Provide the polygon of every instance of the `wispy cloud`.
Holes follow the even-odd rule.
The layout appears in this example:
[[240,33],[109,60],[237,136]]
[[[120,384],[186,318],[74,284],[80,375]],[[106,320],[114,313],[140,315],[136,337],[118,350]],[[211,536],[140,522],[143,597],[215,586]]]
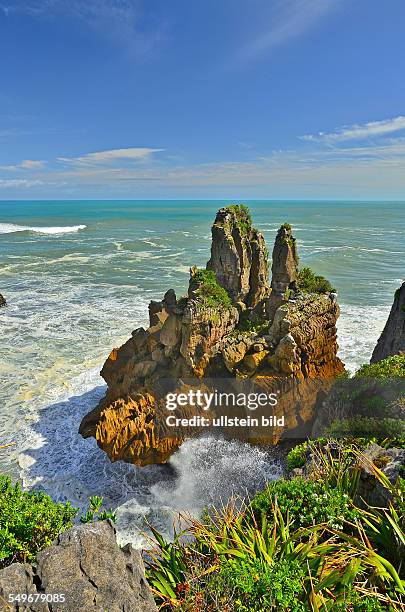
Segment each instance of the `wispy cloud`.
[[58,161],[66,163],[85,166],[104,165],[110,165],[117,162],[129,161],[142,162],[148,161],[152,154],[163,151],[164,149],[151,148],[147,147],[134,147],[130,148],[127,148],[108,150],[90,153],[80,156],[72,158],[63,157],[59,157]]
[[44,184],[42,180],[36,179],[0,179],[0,188],[8,189],[11,188],[30,188],[39,186]]
[[13,171],[18,170],[38,170],[44,168],[45,162],[41,160],[24,160],[17,164],[8,165],[4,166],[0,166],[0,170],[9,170]]
[[49,193],[52,188],[53,197],[67,197],[69,193],[86,194],[92,198],[113,193],[126,197],[134,192],[148,196],[166,196],[182,192],[190,196],[194,194],[204,194],[210,197],[292,197],[296,198],[315,197],[383,197],[400,199],[405,191],[405,138],[384,138],[376,143],[349,141],[339,146],[325,146],[317,142],[302,144],[295,150],[275,150],[259,157],[254,150],[235,152],[235,157],[227,160],[213,160],[209,163],[187,162],[166,155],[159,160],[154,161],[153,156],[163,150],[149,147],[135,147],[100,151],[74,157],[63,157],[47,163],[44,168],[34,167],[24,170],[24,179],[4,175],[0,180],[0,185],[3,193],[8,189],[14,193]]
[[397,117],[379,121],[374,121],[363,124],[355,124],[351,126],[346,126],[339,128],[332,132],[322,132],[312,135],[306,135],[300,138],[307,141],[315,141],[338,142],[353,140],[362,140],[374,137],[379,137],[405,130],[405,116],[397,116]]
[[118,45],[126,48],[131,54],[142,57],[151,51],[164,37],[166,30],[166,24],[163,20],[153,22],[150,18],[145,24],[142,0],[14,0],[8,4],[0,5],[5,15],[9,17],[16,13],[22,13],[37,18],[51,19],[57,17],[74,19],[80,21],[93,30]]
[[237,55],[238,61],[247,62],[257,59],[273,48],[286,44],[291,40],[303,35],[306,31],[315,26],[325,17],[338,7],[343,0],[279,0],[271,4],[272,11],[265,20],[268,21],[267,28],[256,34],[253,39],[246,44],[242,45]]

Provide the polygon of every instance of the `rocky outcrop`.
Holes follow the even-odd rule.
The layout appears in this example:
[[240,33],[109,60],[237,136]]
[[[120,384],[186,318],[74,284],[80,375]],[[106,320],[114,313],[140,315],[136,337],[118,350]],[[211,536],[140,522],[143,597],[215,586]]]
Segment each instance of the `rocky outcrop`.
[[207,269],[213,270],[221,286],[225,288],[234,303],[241,302],[245,303],[247,307],[254,307],[269,293],[267,251],[263,235],[253,228],[249,212],[244,206],[230,206],[219,210],[212,228],[212,236],[211,257],[207,265]]
[[389,356],[405,353],[405,281],[399,289],[395,293],[394,300],[387,322],[375,348],[372,355],[371,362],[379,361]]
[[[85,437],[93,436],[113,461],[123,460],[142,465],[165,462],[182,442],[185,435],[191,435],[195,430],[182,430],[182,435],[165,425],[167,413],[164,398],[168,392],[188,390],[182,379],[202,377],[209,362],[219,350],[223,338],[235,328],[239,318],[238,310],[229,303],[215,303],[214,298],[201,293],[203,286],[194,267],[191,271],[189,295],[177,301],[174,291],[168,291],[161,302],[153,302],[149,308],[151,326],[147,330],[140,328],[134,331],[131,338],[121,347],[113,350],[100,372],[109,387],[107,393],[97,408],[85,417],[80,426],[80,433]],[[195,412],[195,407],[185,406],[175,414],[184,418],[192,416]]]
[[[279,392],[282,397],[275,413],[285,415],[285,436],[311,422],[319,394],[328,390],[335,376],[343,370],[343,365],[337,357],[336,326],[339,310],[335,294],[304,293],[296,287],[298,259],[295,240],[290,227],[284,224],[278,232],[273,254],[271,294],[267,277],[267,251],[262,235],[252,228],[249,214],[244,207],[231,206],[219,210],[212,229],[213,239],[210,258],[205,271],[191,267],[188,294],[178,300],[173,290],[169,290],[160,301],[152,301],[149,307],[149,329],[138,328],[123,346],[112,350],[101,372],[108,386],[106,395],[97,407],[83,419],[79,432],[85,437],[93,436],[113,461],[124,460],[140,465],[166,461],[187,436],[199,433],[197,428],[169,427],[165,421],[168,414],[165,399],[168,392],[186,392],[192,388],[209,391],[221,385],[226,390]],[[183,418],[201,414],[198,407],[186,404],[176,408],[172,415]],[[246,436],[251,441],[262,442],[262,433],[249,431]],[[237,413],[247,409],[230,406]]]
[[[140,554],[129,545],[121,548],[116,544],[115,529],[109,521],[102,521],[97,523],[76,526],[60,535],[54,545],[46,549],[38,555],[36,564],[32,566],[27,564],[13,564],[0,571],[0,602],[2,610],[15,610],[30,612],[76,612],[80,610],[86,610],[117,612],[152,612],[157,610],[153,597],[145,578],[143,563]],[[9,603],[9,595],[30,594],[30,603]],[[48,594],[48,599],[40,598],[43,594]]]
[[0,307],[6,306],[7,304],[6,300],[5,299],[1,293],[0,296]]
[[296,245],[296,241],[292,234],[292,230],[290,224],[284,224],[278,231],[275,242],[272,255],[272,269],[271,292],[270,296],[266,301],[266,314],[269,320],[272,320],[277,309],[284,303],[288,302],[291,293],[296,290],[296,284],[298,277],[298,258]]

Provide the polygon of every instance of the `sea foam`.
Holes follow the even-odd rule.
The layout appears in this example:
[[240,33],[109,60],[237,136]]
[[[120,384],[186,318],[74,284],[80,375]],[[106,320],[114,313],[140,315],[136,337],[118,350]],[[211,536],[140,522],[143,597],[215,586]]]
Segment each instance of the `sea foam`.
[[0,234],[3,234],[19,232],[31,232],[43,234],[57,234],[74,233],[86,229],[87,226],[82,224],[73,226],[52,226],[46,227],[24,226],[19,225],[15,224],[4,223],[0,223]]

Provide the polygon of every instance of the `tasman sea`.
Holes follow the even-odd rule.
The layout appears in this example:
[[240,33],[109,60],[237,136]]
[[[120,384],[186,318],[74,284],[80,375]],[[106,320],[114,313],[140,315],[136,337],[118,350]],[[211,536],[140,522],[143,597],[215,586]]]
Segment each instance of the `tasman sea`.
[[[137,467],[120,462],[112,464],[92,439],[84,441],[77,432],[82,417],[97,404],[106,387],[98,372],[111,349],[125,341],[136,327],[147,325],[147,307],[150,299],[160,299],[167,288],[173,288],[179,297],[186,292],[190,265],[205,266],[210,251],[210,228],[218,208],[232,202],[226,201],[36,201],[0,202],[0,290],[9,304],[0,310],[0,444],[14,443],[0,452],[0,471],[21,480],[25,487],[39,486],[58,500],[68,500],[82,508],[91,494],[103,495],[107,506],[118,508],[118,529],[121,542],[131,541],[137,546],[144,544],[145,519],[168,533],[176,510],[198,513],[208,503],[224,501],[233,493],[250,493],[281,473],[276,454],[244,444],[207,436],[184,443],[165,466]],[[255,224],[265,235],[270,254],[278,226],[289,221],[296,237],[301,262],[328,278],[337,289],[341,312],[338,328],[339,355],[351,372],[369,359],[388,315],[395,290],[403,280],[405,259],[405,204],[401,202],[247,201]]]

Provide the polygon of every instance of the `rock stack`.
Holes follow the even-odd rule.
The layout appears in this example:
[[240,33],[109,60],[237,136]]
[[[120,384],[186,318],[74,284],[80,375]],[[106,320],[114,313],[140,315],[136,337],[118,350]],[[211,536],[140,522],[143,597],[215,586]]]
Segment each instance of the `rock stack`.
[[264,238],[262,234],[252,227],[252,223],[248,209],[243,206],[230,206],[219,210],[212,228],[212,234],[211,257],[207,264],[207,269],[214,271],[219,283],[227,292],[234,303],[242,303],[248,307],[254,308],[268,293],[268,256]]
[[[298,260],[295,240],[289,225],[283,225],[278,232],[274,248],[271,288],[268,279],[267,251],[263,235],[254,228],[246,207],[233,205],[219,210],[212,228],[211,256],[204,271],[191,268],[188,294],[178,299],[173,290],[168,290],[160,302],[152,301],[149,307],[149,329],[138,328],[123,346],[112,350],[101,372],[108,386],[106,395],[97,407],[83,419],[79,432],[85,437],[93,436],[113,461],[124,460],[140,465],[165,462],[187,436],[197,432],[170,428],[166,424],[167,410],[163,399],[169,391],[178,393],[191,387],[209,390],[224,380],[229,388],[240,386],[269,393],[281,388],[283,397],[277,408],[278,414],[285,414],[285,435],[311,422],[319,393],[329,389],[335,376],[343,370],[343,365],[337,357],[336,326],[339,310],[335,294],[306,293],[297,290]],[[196,406],[187,405],[177,410],[176,416],[187,417],[197,413]],[[262,442],[260,431],[241,434],[254,442]]]
[[373,352],[371,360],[372,363],[379,361],[387,357],[405,352],[405,281],[399,289],[395,292],[394,301],[387,321],[383,331]]
[[0,296],[0,307],[6,306],[7,304],[6,300],[5,299],[1,293]]

